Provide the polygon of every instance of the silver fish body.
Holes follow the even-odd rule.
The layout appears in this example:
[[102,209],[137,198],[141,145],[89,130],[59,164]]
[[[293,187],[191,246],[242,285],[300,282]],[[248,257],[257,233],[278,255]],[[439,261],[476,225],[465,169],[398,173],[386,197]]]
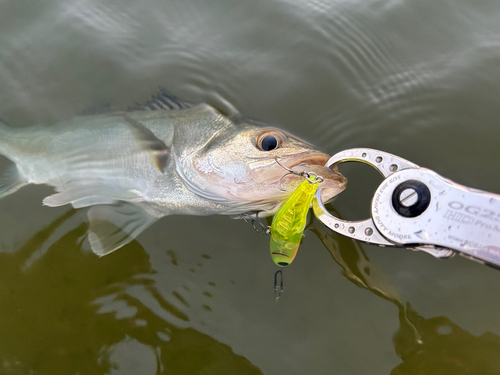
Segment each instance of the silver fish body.
[[[236,215],[249,212],[260,212],[264,215],[272,214],[290,193],[278,189],[279,182],[291,189],[301,181],[297,176],[281,177],[287,172],[274,161],[276,156],[289,167],[299,168],[303,163],[312,164],[317,170],[329,157],[312,146],[278,129],[262,127],[262,124],[237,116],[231,119],[207,104],[199,104],[189,109],[123,112],[96,116],[78,117],[46,127],[11,128],[0,123],[0,152],[14,163],[0,178],[0,199],[28,184],[45,184],[53,186],[57,193],[45,198],[43,203],[48,206],[71,204],[76,208],[88,207],[89,239],[92,248],[98,255],[104,255],[128,243],[152,223],[163,216],[175,214],[207,215],[218,214]],[[345,188],[346,180],[337,172],[324,168],[325,180],[325,191],[330,191],[326,199],[333,197]],[[278,147],[267,151],[261,149],[260,140],[267,135],[275,138]]]

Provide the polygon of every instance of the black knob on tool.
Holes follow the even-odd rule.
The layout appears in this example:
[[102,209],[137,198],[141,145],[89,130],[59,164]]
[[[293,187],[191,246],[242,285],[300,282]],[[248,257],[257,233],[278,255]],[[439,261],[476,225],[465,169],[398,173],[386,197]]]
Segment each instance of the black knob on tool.
[[430,204],[431,194],[429,188],[421,182],[416,180],[408,180],[397,186],[394,191],[392,197],[392,204],[395,210],[402,216],[411,218],[418,216],[424,212]]

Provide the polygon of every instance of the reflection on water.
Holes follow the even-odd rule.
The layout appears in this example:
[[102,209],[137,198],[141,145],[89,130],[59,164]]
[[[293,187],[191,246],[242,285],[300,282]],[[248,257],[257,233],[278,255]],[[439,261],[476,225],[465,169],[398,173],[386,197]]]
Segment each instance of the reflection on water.
[[[0,343],[0,362],[4,373],[23,374],[39,373],[58,374],[96,374],[100,373],[123,374],[153,374],[162,373],[185,374],[257,374],[262,372],[245,358],[234,353],[229,346],[189,327],[189,318],[183,310],[191,306],[178,292],[173,292],[177,307],[170,303],[160,294],[151,278],[153,272],[148,256],[137,242],[133,242],[120,251],[99,259],[92,253],[81,249],[82,238],[87,230],[86,224],[80,224],[51,244],[46,244],[59,227],[72,219],[76,211],[70,210],[34,235],[14,253],[0,255],[0,325],[2,332]],[[426,319],[416,312],[409,303],[401,298],[384,271],[371,261],[359,243],[337,235],[326,229],[315,219],[308,227],[317,235],[333,258],[342,268],[344,276],[352,283],[397,306],[400,326],[393,339],[394,349],[403,362],[393,369],[391,375],[458,374],[493,374],[500,372],[500,337],[490,332],[474,336],[444,316]],[[178,255],[169,249],[166,254],[173,265],[178,265]],[[45,253],[37,255],[46,246]]]
[[[286,270],[285,291],[277,304],[272,297],[270,281],[275,270],[269,258],[268,242],[249,235],[235,223],[217,218],[167,218],[146,233],[136,242],[102,260],[80,249],[80,239],[86,228],[72,211],[33,236],[31,226],[39,229],[51,221],[52,211],[39,209],[43,186],[24,189],[0,203],[0,373],[72,374],[127,373],[259,373],[253,364],[269,374],[389,374],[500,373],[494,353],[498,351],[500,274],[458,258],[444,263],[410,252],[373,251],[313,225],[330,253],[326,253],[318,239],[307,237],[292,268]],[[468,186],[498,192],[500,80],[500,5],[498,1],[287,0],[260,2],[226,0],[206,1],[56,0],[48,1],[4,0],[0,14],[0,116],[15,127],[50,123],[70,118],[92,104],[122,109],[147,99],[161,85],[193,102],[224,98],[245,114],[290,131],[332,154],[349,147],[371,147],[394,153]],[[364,209],[338,201],[335,206],[346,217],[366,217]],[[366,193],[351,185],[347,194]],[[209,262],[201,254],[213,256]]]
[[[400,317],[401,327],[395,335],[393,340],[396,352],[403,362],[392,371],[391,375],[455,374],[498,374],[500,370],[500,358],[498,354],[500,350],[500,336],[488,331],[478,336],[474,336],[444,316],[425,319],[412,309],[409,303],[404,311],[404,318],[400,310]],[[421,344],[415,342],[412,338],[413,333],[408,326],[408,321],[417,329],[422,338]]]
[[366,254],[358,243],[345,237],[341,237],[326,229],[316,220],[310,229],[318,236],[330,253],[335,261],[342,267],[344,276],[359,287],[366,289],[380,297],[395,304],[398,310],[400,327],[393,338],[394,349],[403,362],[391,371],[391,375],[464,374],[498,374],[500,370],[500,336],[490,332],[486,332],[479,336],[474,336],[444,316],[429,318],[424,318],[413,309],[410,303],[401,298],[385,273],[368,259]]
[[[71,210],[37,233],[13,254],[0,254],[0,333],[0,373],[15,374],[151,374],[162,373],[185,374],[260,374],[260,370],[243,357],[234,354],[230,347],[189,327],[187,316],[164,299],[147,276],[153,273],[147,255],[136,241],[120,252],[100,259],[90,252],[81,251],[79,243],[87,230],[86,224],[81,224],[51,244],[45,254],[32,262],[28,262],[60,226],[77,212]],[[133,291],[138,288],[165,312],[161,317],[136,297]]]

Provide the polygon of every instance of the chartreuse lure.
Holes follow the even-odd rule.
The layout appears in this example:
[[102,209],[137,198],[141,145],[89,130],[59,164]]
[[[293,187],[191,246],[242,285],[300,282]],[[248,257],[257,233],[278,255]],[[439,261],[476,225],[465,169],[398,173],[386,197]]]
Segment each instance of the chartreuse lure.
[[276,265],[283,267],[288,265],[294,260],[304,232],[308,213],[313,197],[317,190],[318,184],[322,179],[311,174],[307,179],[303,181],[283,204],[274,215],[270,231],[271,235],[270,246],[271,256]]

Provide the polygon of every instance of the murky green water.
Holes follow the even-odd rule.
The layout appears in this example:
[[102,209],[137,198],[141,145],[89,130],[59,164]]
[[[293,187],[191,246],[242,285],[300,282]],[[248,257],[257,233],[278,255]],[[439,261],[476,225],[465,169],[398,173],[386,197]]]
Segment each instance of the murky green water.
[[[100,259],[80,247],[87,225],[80,214],[68,208],[46,208],[40,202],[52,189],[34,185],[0,201],[0,373],[5,374],[430,374],[500,374],[500,272],[459,257],[442,262],[425,254],[361,245],[331,233],[314,219],[293,265],[284,271],[285,291],[278,303],[273,298],[274,265],[268,254],[268,237],[256,234],[248,224],[224,217],[170,217],[160,220],[124,249]],[[16,127],[67,119],[90,105],[109,103],[118,108],[145,101],[161,84],[185,99],[214,102],[219,95],[235,105],[243,113],[288,130],[332,153],[351,147],[372,147],[397,154],[465,185],[500,193],[498,173],[500,128],[500,3],[496,1],[335,1],[213,2],[60,0],[40,2],[4,1],[0,6],[0,116]],[[344,218],[366,217],[371,193],[380,179],[369,168],[346,166],[344,171],[350,179],[349,189],[332,206]]]

